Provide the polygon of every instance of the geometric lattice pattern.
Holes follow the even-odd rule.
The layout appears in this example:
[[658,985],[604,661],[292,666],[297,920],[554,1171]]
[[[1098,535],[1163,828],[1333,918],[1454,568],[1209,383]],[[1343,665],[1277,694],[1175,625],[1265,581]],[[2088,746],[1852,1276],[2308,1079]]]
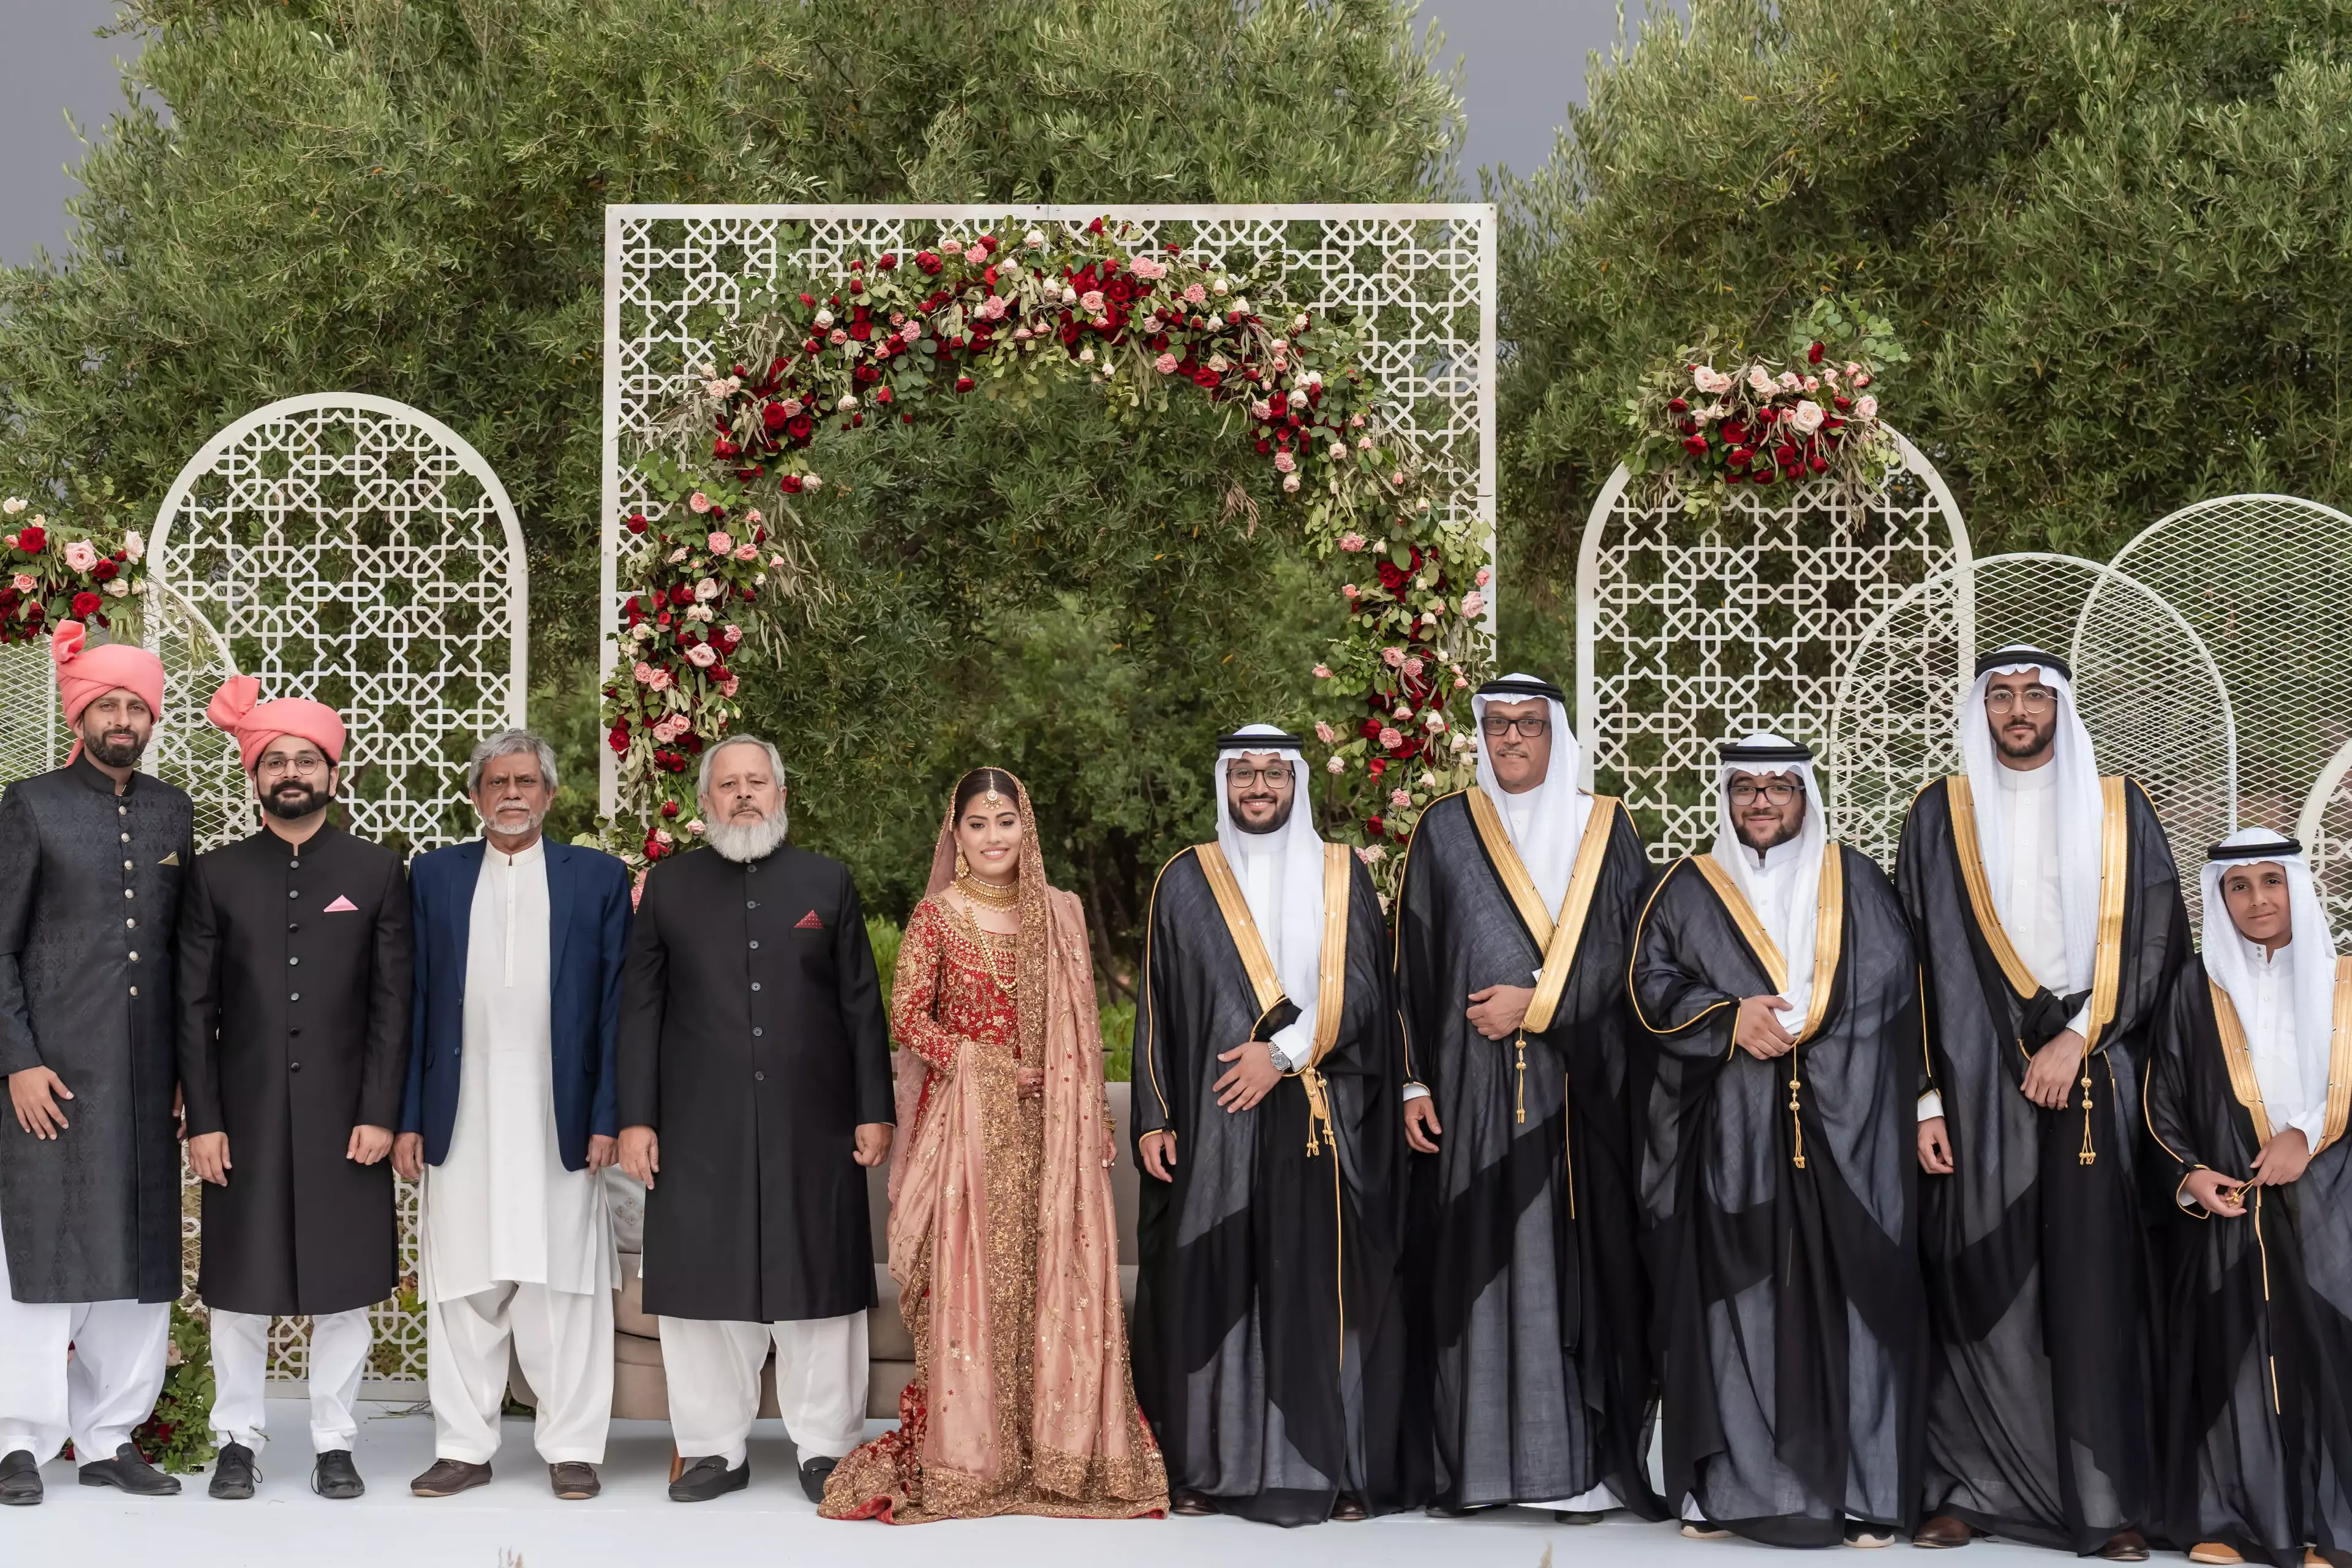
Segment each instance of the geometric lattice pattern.
[[1876,492],[1858,497],[1827,481],[1767,491],[1749,487],[1711,487],[1716,508],[1691,509],[1672,481],[1636,486],[1620,467],[1591,510],[1583,538],[1578,581],[1577,732],[1585,744],[1591,787],[1623,798],[1656,860],[1698,851],[1714,840],[1718,746],[1758,729],[1822,747],[1840,680],[1853,653],[1883,613],[1935,573],[1968,560],[1968,538],[1956,503],[1927,459],[1897,436],[1901,462]]
[[1957,704],[1973,684],[1974,652],[1967,651],[1962,618],[1972,614],[1977,648],[2020,641],[2048,648],[2069,661],[2080,713],[2092,737],[2102,773],[2130,775],[2147,790],[2179,859],[2184,892],[2196,914],[2202,847],[2230,831],[2234,809],[2234,763],[2227,692],[2202,640],[2168,603],[2125,574],[2097,562],[2039,552],[1992,556],[1937,574],[1905,595],[1880,617],[1852,653],[1838,688],[1825,758],[1835,835],[1891,868],[1906,812],[1917,790],[1932,779],[1959,771]]
[[[607,207],[603,602],[615,606],[615,555],[629,512],[660,513],[641,492],[633,464],[657,410],[684,385],[688,367],[708,359],[746,298],[783,277],[845,278],[852,256],[917,249],[946,232],[1021,234],[1033,227],[1078,232],[1097,216],[1133,224],[1136,251],[1173,244],[1234,269],[1278,271],[1289,301],[1316,314],[1345,309],[1365,327],[1369,368],[1386,393],[1381,416],[1417,437],[1438,510],[1493,538],[1496,216],[1490,205],[1255,206],[621,205]],[[603,754],[604,810],[614,810],[614,758]]]
[[[259,408],[219,433],[183,470],[160,510],[150,552],[156,581],[215,630],[236,670],[260,679],[264,699],[300,695],[334,705],[348,726],[340,809],[353,833],[410,854],[474,836],[478,828],[462,788],[465,761],[479,737],[523,721],[527,679],[527,569],[520,524],[495,472],[471,446],[439,421],[394,401],[362,395],[321,393]],[[199,796],[200,850],[253,832],[258,817],[232,748],[201,716],[222,671],[192,668],[170,697],[171,721],[158,731],[156,769]],[[393,1379],[423,1379],[425,1328],[415,1297],[416,1191],[400,1183],[404,1293],[376,1311],[375,1373]],[[287,1320],[273,1331],[273,1371],[299,1377],[307,1367],[308,1321]],[[205,816],[206,795],[236,805]]]

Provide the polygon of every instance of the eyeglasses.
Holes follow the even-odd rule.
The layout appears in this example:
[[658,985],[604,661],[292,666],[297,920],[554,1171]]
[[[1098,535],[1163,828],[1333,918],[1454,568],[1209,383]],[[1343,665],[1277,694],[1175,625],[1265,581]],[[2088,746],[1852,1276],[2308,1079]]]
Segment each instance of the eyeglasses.
[[273,777],[291,773],[309,777],[320,775],[328,771],[331,765],[324,757],[314,752],[289,760],[278,757],[264,757],[257,765],[257,773]]
[[1481,729],[1488,738],[1497,740],[1505,739],[1515,731],[1522,738],[1532,741],[1544,739],[1549,733],[1550,726],[1549,718],[1544,716],[1512,718],[1490,714],[1481,719]]
[[[2025,689],[2021,694],[2022,707],[2028,713],[2041,713],[2049,711],[2057,700],[2057,692],[2049,687],[2034,686]],[[2019,695],[2008,688],[1994,688],[1987,691],[1985,701],[1988,710],[1994,713],[2009,712],[2017,706]]]
[[1227,780],[1246,788],[1261,784],[1270,786],[1286,785],[1292,782],[1294,770],[1287,764],[1256,768],[1228,764]]
[[1800,797],[1802,793],[1801,787],[1796,784],[1785,782],[1775,782],[1760,784],[1735,784],[1727,786],[1728,798],[1735,806],[1751,805],[1760,798],[1774,805],[1784,805]]

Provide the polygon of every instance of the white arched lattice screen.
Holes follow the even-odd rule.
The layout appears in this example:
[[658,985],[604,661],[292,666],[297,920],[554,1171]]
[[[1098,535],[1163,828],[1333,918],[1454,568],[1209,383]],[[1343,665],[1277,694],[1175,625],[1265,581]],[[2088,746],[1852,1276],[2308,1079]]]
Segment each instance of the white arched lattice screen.
[[[1698,850],[1712,840],[1717,747],[1756,728],[1818,746],[1824,742],[1837,681],[1873,621],[1922,581],[1970,559],[1968,537],[1957,503],[1928,460],[1898,435],[1901,463],[1877,492],[1858,498],[1823,480],[1780,491],[1727,490],[1715,511],[1694,511],[1671,479],[1640,484],[1621,466],[1590,512],[1579,560],[1576,721],[1591,787],[1624,798],[1656,859]],[[1955,611],[1968,624],[1965,601]]]
[[[478,452],[439,420],[388,398],[320,393],[258,408],[218,433],[183,469],[160,509],[150,550],[152,576],[215,628],[237,670],[260,679],[265,697],[306,696],[335,705],[349,726],[342,811],[353,832],[414,853],[478,831],[462,788],[465,760],[481,735],[523,721],[527,680],[528,573],[520,522],[500,482]],[[256,818],[233,754],[201,717],[211,689],[192,678],[158,735],[157,771],[187,777],[237,804],[203,847],[252,831]],[[424,1321],[411,1292],[377,1310],[375,1371],[385,1377],[424,1376]],[[275,1365],[298,1373],[307,1363],[308,1321],[280,1322],[272,1340]],[[415,1192],[402,1184],[404,1272],[415,1270]]]
[[[1437,500],[1492,540],[1495,494],[1496,209],[1489,204],[1370,205],[967,206],[912,205],[614,205],[606,209],[603,604],[615,605],[615,561],[625,519],[633,509],[660,515],[643,497],[632,464],[655,405],[677,384],[749,295],[782,277],[844,276],[850,255],[911,247],[941,233],[1062,225],[1075,232],[1098,216],[1134,225],[1138,250],[1171,242],[1225,258],[1228,266],[1279,268],[1292,301],[1309,311],[1349,310],[1365,325],[1371,365],[1395,398],[1386,413],[1419,438],[1437,477]],[[604,810],[614,810],[613,756],[604,753]]]

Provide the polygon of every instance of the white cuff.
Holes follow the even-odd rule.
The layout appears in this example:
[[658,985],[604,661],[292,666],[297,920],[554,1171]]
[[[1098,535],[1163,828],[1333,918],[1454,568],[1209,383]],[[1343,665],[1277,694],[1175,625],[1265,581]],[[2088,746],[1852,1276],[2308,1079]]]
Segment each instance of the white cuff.
[[2303,1132],[2305,1138],[2307,1148],[2312,1151],[2317,1151],[2324,1135],[2327,1118],[2327,1105],[2324,1102],[2305,1114],[2288,1122],[2288,1126]]
[[1944,1117],[1945,1113],[1939,1091],[1932,1089],[1918,1097],[1916,1120],[1921,1122]]
[[1430,1092],[1425,1086],[1419,1083],[1408,1083],[1402,1088],[1402,1098],[1405,1103],[1419,1099],[1430,1098]]
[[2087,1041],[2091,1009],[2088,1003],[2069,1020],[2065,1027],[2076,1033]]

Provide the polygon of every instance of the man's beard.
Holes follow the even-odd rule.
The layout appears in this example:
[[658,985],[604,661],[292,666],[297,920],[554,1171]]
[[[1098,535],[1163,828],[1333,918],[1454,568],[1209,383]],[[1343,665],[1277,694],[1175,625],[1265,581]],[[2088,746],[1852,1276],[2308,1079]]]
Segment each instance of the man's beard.
[[1803,830],[1803,820],[1801,815],[1796,823],[1784,826],[1776,823],[1769,831],[1777,832],[1777,836],[1759,844],[1751,835],[1751,830],[1744,821],[1735,821],[1736,834],[1742,844],[1761,856],[1768,854],[1770,849],[1790,843],[1801,837]]
[[298,782],[278,784],[263,796],[262,805],[266,813],[281,820],[298,820],[310,816],[329,804],[331,797],[319,789]]
[[1265,835],[1278,832],[1286,826],[1297,805],[1297,798],[1295,795],[1291,799],[1283,802],[1273,817],[1262,826],[1255,826],[1237,810],[1229,810],[1229,815],[1235,827],[1244,834]]
[[770,816],[755,824],[712,823],[705,827],[704,838],[721,857],[737,863],[747,863],[765,858],[786,841],[789,817],[782,802]]
[[2035,726],[2032,740],[2021,744],[2011,741],[2008,726],[1996,726],[1993,732],[1998,748],[2005,756],[2023,760],[2040,755],[2050,748],[2054,740],[2056,721],[2054,712],[2047,726]]
[[84,752],[96,762],[110,767],[134,767],[143,753],[145,742],[135,731],[125,730],[104,732],[94,738],[87,734],[82,737]]

